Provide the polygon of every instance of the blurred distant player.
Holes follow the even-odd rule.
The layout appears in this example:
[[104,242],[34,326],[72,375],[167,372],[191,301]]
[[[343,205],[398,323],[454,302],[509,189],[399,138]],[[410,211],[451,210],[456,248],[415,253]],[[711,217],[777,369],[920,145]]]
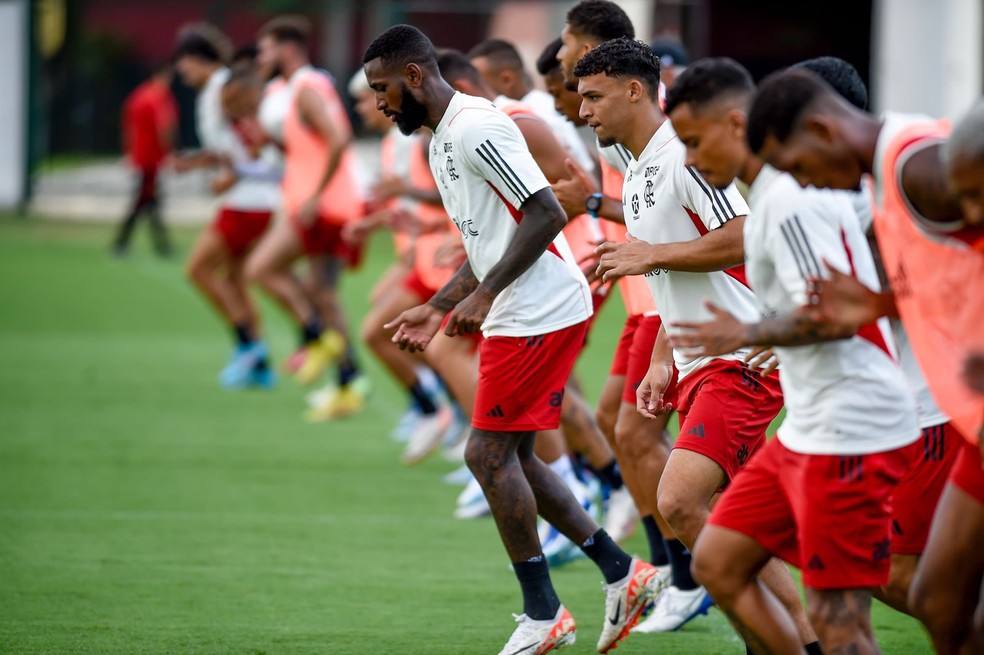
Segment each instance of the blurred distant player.
[[370,192],[370,215],[345,225],[343,234],[350,242],[360,245],[375,230],[383,228],[392,230],[397,258],[401,261],[401,278],[380,280],[382,285],[372,299],[372,306],[362,323],[362,338],[406,391],[411,400],[413,420],[406,426],[407,446],[402,458],[405,464],[412,465],[424,459],[439,445],[451,422],[451,411],[439,396],[439,382],[434,372],[424,365],[421,357],[402,350],[392,342],[392,332],[383,328],[384,323],[399,313],[429,300],[454,272],[435,265],[435,253],[447,234],[451,222],[444,209],[428,164],[429,135],[421,132],[405,137],[376,106],[376,101],[363,72],[359,71],[353,77],[348,88],[365,127],[384,134],[381,146],[381,171]]
[[630,557],[586,514],[559,477],[532,454],[535,431],[557,429],[564,388],[584,338],[591,305],[589,288],[560,231],[567,220],[514,122],[484,99],[455,92],[440,76],[432,43],[417,29],[402,24],[386,31],[370,45],[364,57],[366,75],[380,108],[407,134],[425,125],[434,132],[429,159],[445,205],[462,234],[469,260],[428,303],[405,312],[390,324],[398,328],[394,339],[412,349],[425,349],[449,312],[447,334],[486,333],[480,348],[481,368],[466,461],[484,490],[523,593],[525,610],[501,654],[544,653],[575,641],[575,621],[556,596],[536,532],[537,513],[581,547],[600,568],[606,581],[606,617],[597,650],[608,653],[630,630],[656,591],[657,577],[653,567]]
[[650,45],[655,55],[659,58],[661,70],[661,80],[665,93],[671,89],[677,77],[685,71],[689,61],[689,55],[685,47],[680,43],[674,40],[660,38],[652,41]]
[[[268,23],[259,34],[260,63],[278,71],[286,82],[287,96],[276,95],[280,119],[272,137],[283,145],[285,161],[282,189],[285,220],[277,222],[253,251],[246,266],[247,278],[261,285],[296,322],[302,331],[303,361],[296,361],[297,380],[304,384],[314,382],[331,362],[338,362],[338,389],[326,399],[318,410],[323,418],[342,417],[362,410],[365,400],[357,382],[359,371],[338,292],[339,280],[346,266],[355,264],[358,253],[345,243],[341,235],[343,225],[363,215],[363,199],[358,186],[350,123],[330,77],[310,65],[307,51],[310,27],[305,18],[284,16]],[[305,289],[292,274],[293,263],[305,256],[309,264],[309,289]],[[261,107],[260,121],[267,124]]]
[[[176,67],[185,83],[198,90],[196,109],[197,130],[203,151],[198,155],[176,160],[175,169],[186,170],[198,165],[216,164],[220,170],[212,183],[212,191],[222,195],[221,206],[211,226],[199,235],[186,264],[188,277],[226,322],[233,332],[235,347],[230,363],[221,373],[220,381],[226,388],[271,387],[275,376],[269,366],[267,349],[260,337],[259,314],[247,290],[242,271],[246,256],[266,229],[279,202],[277,153],[267,150],[265,162],[258,145],[251,143],[245,131],[236,129],[229,116],[241,110],[244,115],[233,115],[241,124],[253,119],[251,111],[257,104],[263,87],[250,68],[239,67],[233,78],[223,62],[229,51],[226,39],[212,27],[205,25],[185,29],[179,34],[175,57]],[[249,165],[266,172],[266,178],[240,177],[235,168]]]
[[829,279],[814,284],[814,310],[833,326],[858,326],[884,315],[900,317],[935,400],[964,439],[942,496],[908,597],[911,610],[926,624],[938,653],[980,653],[982,641],[974,617],[979,608],[984,561],[980,545],[984,535],[984,479],[978,447],[984,410],[984,399],[967,386],[962,373],[969,357],[984,348],[984,306],[976,289],[966,281],[984,277],[984,258],[976,247],[982,238],[981,217],[961,193],[978,194],[982,158],[978,147],[982,124],[979,113],[952,137],[948,171],[941,164],[949,129],[945,122],[891,113],[879,118],[852,107],[816,76],[801,70],[779,73],[762,82],[749,117],[748,140],[754,151],[777,167],[791,172],[802,185],[857,190],[864,174],[872,174],[876,187],[875,234],[892,290],[879,294],[849,276],[832,273]]
[[171,254],[172,248],[160,211],[158,196],[158,171],[173,147],[177,122],[177,107],[170,89],[172,74],[171,66],[161,66],[154,71],[151,78],[136,88],[126,99],[123,109],[123,142],[131,164],[138,174],[139,181],[131,210],[125,218],[113,243],[113,253],[118,256],[126,254],[137,221],[141,215],[146,214],[150,222],[155,250],[159,255],[166,256]]

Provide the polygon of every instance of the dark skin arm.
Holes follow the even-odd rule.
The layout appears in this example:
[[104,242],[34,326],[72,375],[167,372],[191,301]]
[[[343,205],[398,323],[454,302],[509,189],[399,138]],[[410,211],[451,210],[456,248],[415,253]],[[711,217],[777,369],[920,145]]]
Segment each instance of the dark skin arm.
[[652,244],[630,237],[627,243],[605,242],[595,251],[602,255],[596,272],[605,281],[628,275],[642,275],[657,269],[690,272],[708,272],[722,270],[739,265],[744,262],[744,247],[743,232],[744,216],[738,216],[719,228],[711,231],[692,241],[664,244]]
[[933,144],[912,155],[905,163],[901,172],[901,188],[907,199],[918,213],[930,221],[944,223],[962,221],[962,213],[958,202],[949,189],[945,168],[941,164],[940,144]]

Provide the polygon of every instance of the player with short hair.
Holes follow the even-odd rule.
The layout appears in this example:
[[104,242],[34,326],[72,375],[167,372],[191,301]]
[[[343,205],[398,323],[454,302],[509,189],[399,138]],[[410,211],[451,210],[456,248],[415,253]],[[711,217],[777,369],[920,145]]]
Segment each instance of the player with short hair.
[[[247,264],[247,278],[261,285],[300,326],[306,355],[297,370],[297,379],[303,383],[313,382],[331,361],[338,361],[338,388],[317,411],[323,419],[344,416],[360,411],[365,401],[357,382],[359,371],[338,292],[338,282],[346,266],[355,265],[359,254],[341,239],[342,226],[363,214],[363,200],[357,181],[351,129],[345,109],[329,76],[311,66],[307,51],[311,24],[301,17],[286,16],[271,20],[261,29],[258,39],[261,61],[279,71],[289,90],[282,106],[282,136],[285,158],[282,192],[286,220],[277,222],[256,247]],[[304,255],[310,264],[308,291],[292,275],[291,266]]]
[[[686,165],[686,150],[659,106],[659,63],[647,44],[627,38],[611,40],[589,51],[578,63],[574,72],[583,101],[581,112],[603,145],[620,142],[632,155],[623,186],[623,205],[630,242],[601,245],[600,275],[644,275],[663,321],[648,371],[637,392],[637,407],[645,416],[657,416],[668,410],[665,394],[677,369],[679,373],[673,408],[680,413],[680,431],[658,486],[658,510],[685,546],[692,548],[708,517],[713,497],[730,484],[765,441],[766,430],[783,405],[777,376],[761,375],[743,361],[752,353],[744,348],[708,358],[671,348],[667,337],[677,332],[667,324],[705,320],[711,316],[702,301],[708,300],[749,322],[758,318],[754,295],[745,282],[742,228],[748,207],[734,185],[719,189],[707,184],[693,168]],[[779,560],[768,562],[759,575],[794,617],[804,644],[815,640],[789,572]],[[672,597],[682,606],[698,603],[698,592]]]
[[984,315],[978,294],[971,293],[965,281],[984,274],[984,260],[974,248],[982,232],[963,215],[958,197],[948,190],[947,168],[940,166],[942,147],[949,137],[947,124],[925,118],[888,113],[883,118],[864,113],[846,102],[818,77],[804,71],[788,71],[768,77],[761,85],[749,114],[748,141],[754,152],[778,168],[788,170],[802,185],[855,190],[865,173],[873,176],[876,186],[875,234],[892,289],[878,294],[850,276],[834,273],[814,285],[814,312],[833,328],[861,326],[883,315],[900,317],[936,402],[949,417],[951,425],[965,438],[938,506],[925,549],[910,590],[909,607],[928,627],[938,653],[974,652],[973,617],[978,604],[984,561],[978,544],[984,531],[984,482],[977,445],[984,414],[984,400],[967,386],[961,374],[968,357],[984,348],[980,327]]
[[606,619],[597,650],[608,653],[628,632],[656,591],[656,569],[628,555],[586,514],[559,478],[532,454],[535,431],[557,428],[564,387],[582,343],[591,306],[589,289],[560,232],[567,220],[514,123],[487,100],[455,92],[440,76],[432,42],[414,27],[402,25],[389,28],[370,45],[364,57],[366,76],[377,97],[377,104],[406,134],[425,125],[434,132],[429,157],[445,206],[462,234],[469,260],[427,304],[405,312],[389,324],[397,329],[394,339],[410,349],[425,349],[448,313],[447,334],[482,332],[487,336],[480,346],[481,372],[466,460],[483,487],[524,596],[524,615],[501,653],[544,652],[574,641],[575,621],[556,597],[536,534],[536,517],[538,513],[578,544],[600,568],[606,580]]
[[895,359],[887,321],[854,331],[825,330],[805,307],[812,278],[822,276],[821,262],[858,276],[871,286],[879,286],[875,264],[849,194],[801,188],[791,176],[764,165],[746,146],[743,127],[755,87],[747,71],[731,59],[700,60],[680,77],[667,96],[666,110],[687,153],[687,161],[711,187],[722,188],[738,179],[749,185],[750,213],[744,224],[746,270],[762,317],[738,318],[710,302],[711,321],[672,322],[674,348],[696,357],[714,356],[750,346],[774,346],[783,366],[781,377],[787,414],[775,437],[722,495],[698,540],[694,555],[695,572],[724,611],[738,624],[755,652],[800,653],[803,644],[792,617],[778,605],[757,574],[775,556],[802,569],[808,609],[821,643],[830,652],[877,653],[878,649],[871,629],[870,604],[873,589],[888,583],[893,525],[892,500],[899,482],[924,454],[911,391]]

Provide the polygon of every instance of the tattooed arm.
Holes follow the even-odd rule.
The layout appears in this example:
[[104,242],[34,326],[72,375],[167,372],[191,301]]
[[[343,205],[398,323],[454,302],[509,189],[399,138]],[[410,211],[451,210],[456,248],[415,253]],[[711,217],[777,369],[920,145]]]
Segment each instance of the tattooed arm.
[[467,259],[452,277],[428,302],[430,306],[444,314],[452,310],[460,302],[473,292],[479,287],[479,282],[475,276]]

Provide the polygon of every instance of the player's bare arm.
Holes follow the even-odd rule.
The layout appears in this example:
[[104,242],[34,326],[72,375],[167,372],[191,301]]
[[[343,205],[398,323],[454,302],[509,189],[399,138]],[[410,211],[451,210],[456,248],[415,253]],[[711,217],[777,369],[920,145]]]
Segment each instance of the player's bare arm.
[[657,419],[662,415],[673,410],[672,405],[663,403],[663,395],[673,379],[674,369],[672,348],[664,326],[661,326],[654,346],[649,370],[639,386],[637,392],[637,411],[645,417],[651,419]]
[[323,100],[313,89],[305,88],[298,93],[298,106],[301,117],[305,124],[324,137],[325,141],[329,144],[328,151],[328,160],[323,176],[311,197],[299,208],[299,218],[306,223],[313,221],[317,215],[317,209],[321,194],[334,176],[340,164],[345,148],[350,145],[352,137],[350,133],[346,135],[339,131],[330,118]]
[[544,188],[530,196],[521,207],[524,217],[520,223],[503,258],[491,268],[485,278],[468,297],[456,304],[447,328],[447,334],[470,333],[479,331],[497,295],[531,267],[550,245],[566,224],[568,219],[550,189]]
[[745,216],[738,216],[719,228],[711,231],[692,241],[664,244],[652,244],[632,238],[626,243],[607,242],[598,247],[597,252],[601,254],[597,273],[604,281],[628,275],[642,275],[658,269],[691,272],[707,272],[723,270],[742,264],[744,257],[743,227]]
[[959,223],[963,218],[958,200],[951,193],[945,168],[940,165],[941,158],[940,145],[931,145],[914,154],[905,162],[901,172],[901,185],[906,198],[920,215],[934,222],[943,223]]
[[513,119],[522,134],[532,156],[548,181],[552,183],[568,177],[569,173],[566,164],[567,159],[566,152],[545,122],[538,118],[517,116]]
[[680,331],[670,337],[670,345],[695,357],[703,357],[725,355],[747,346],[799,346],[848,338],[855,333],[846,326],[839,324],[831,324],[818,319],[809,308],[802,308],[790,313],[754,323],[744,323],[739,321],[730,313],[710,303],[704,303],[714,320],[702,323],[684,322],[672,324]]
[[812,278],[808,280],[808,311],[812,313],[814,321],[827,325],[831,330],[842,329],[856,332],[861,326],[869,324],[883,316],[891,318],[899,317],[892,291],[875,292],[852,276],[842,273],[825,261],[824,262],[829,278]]

